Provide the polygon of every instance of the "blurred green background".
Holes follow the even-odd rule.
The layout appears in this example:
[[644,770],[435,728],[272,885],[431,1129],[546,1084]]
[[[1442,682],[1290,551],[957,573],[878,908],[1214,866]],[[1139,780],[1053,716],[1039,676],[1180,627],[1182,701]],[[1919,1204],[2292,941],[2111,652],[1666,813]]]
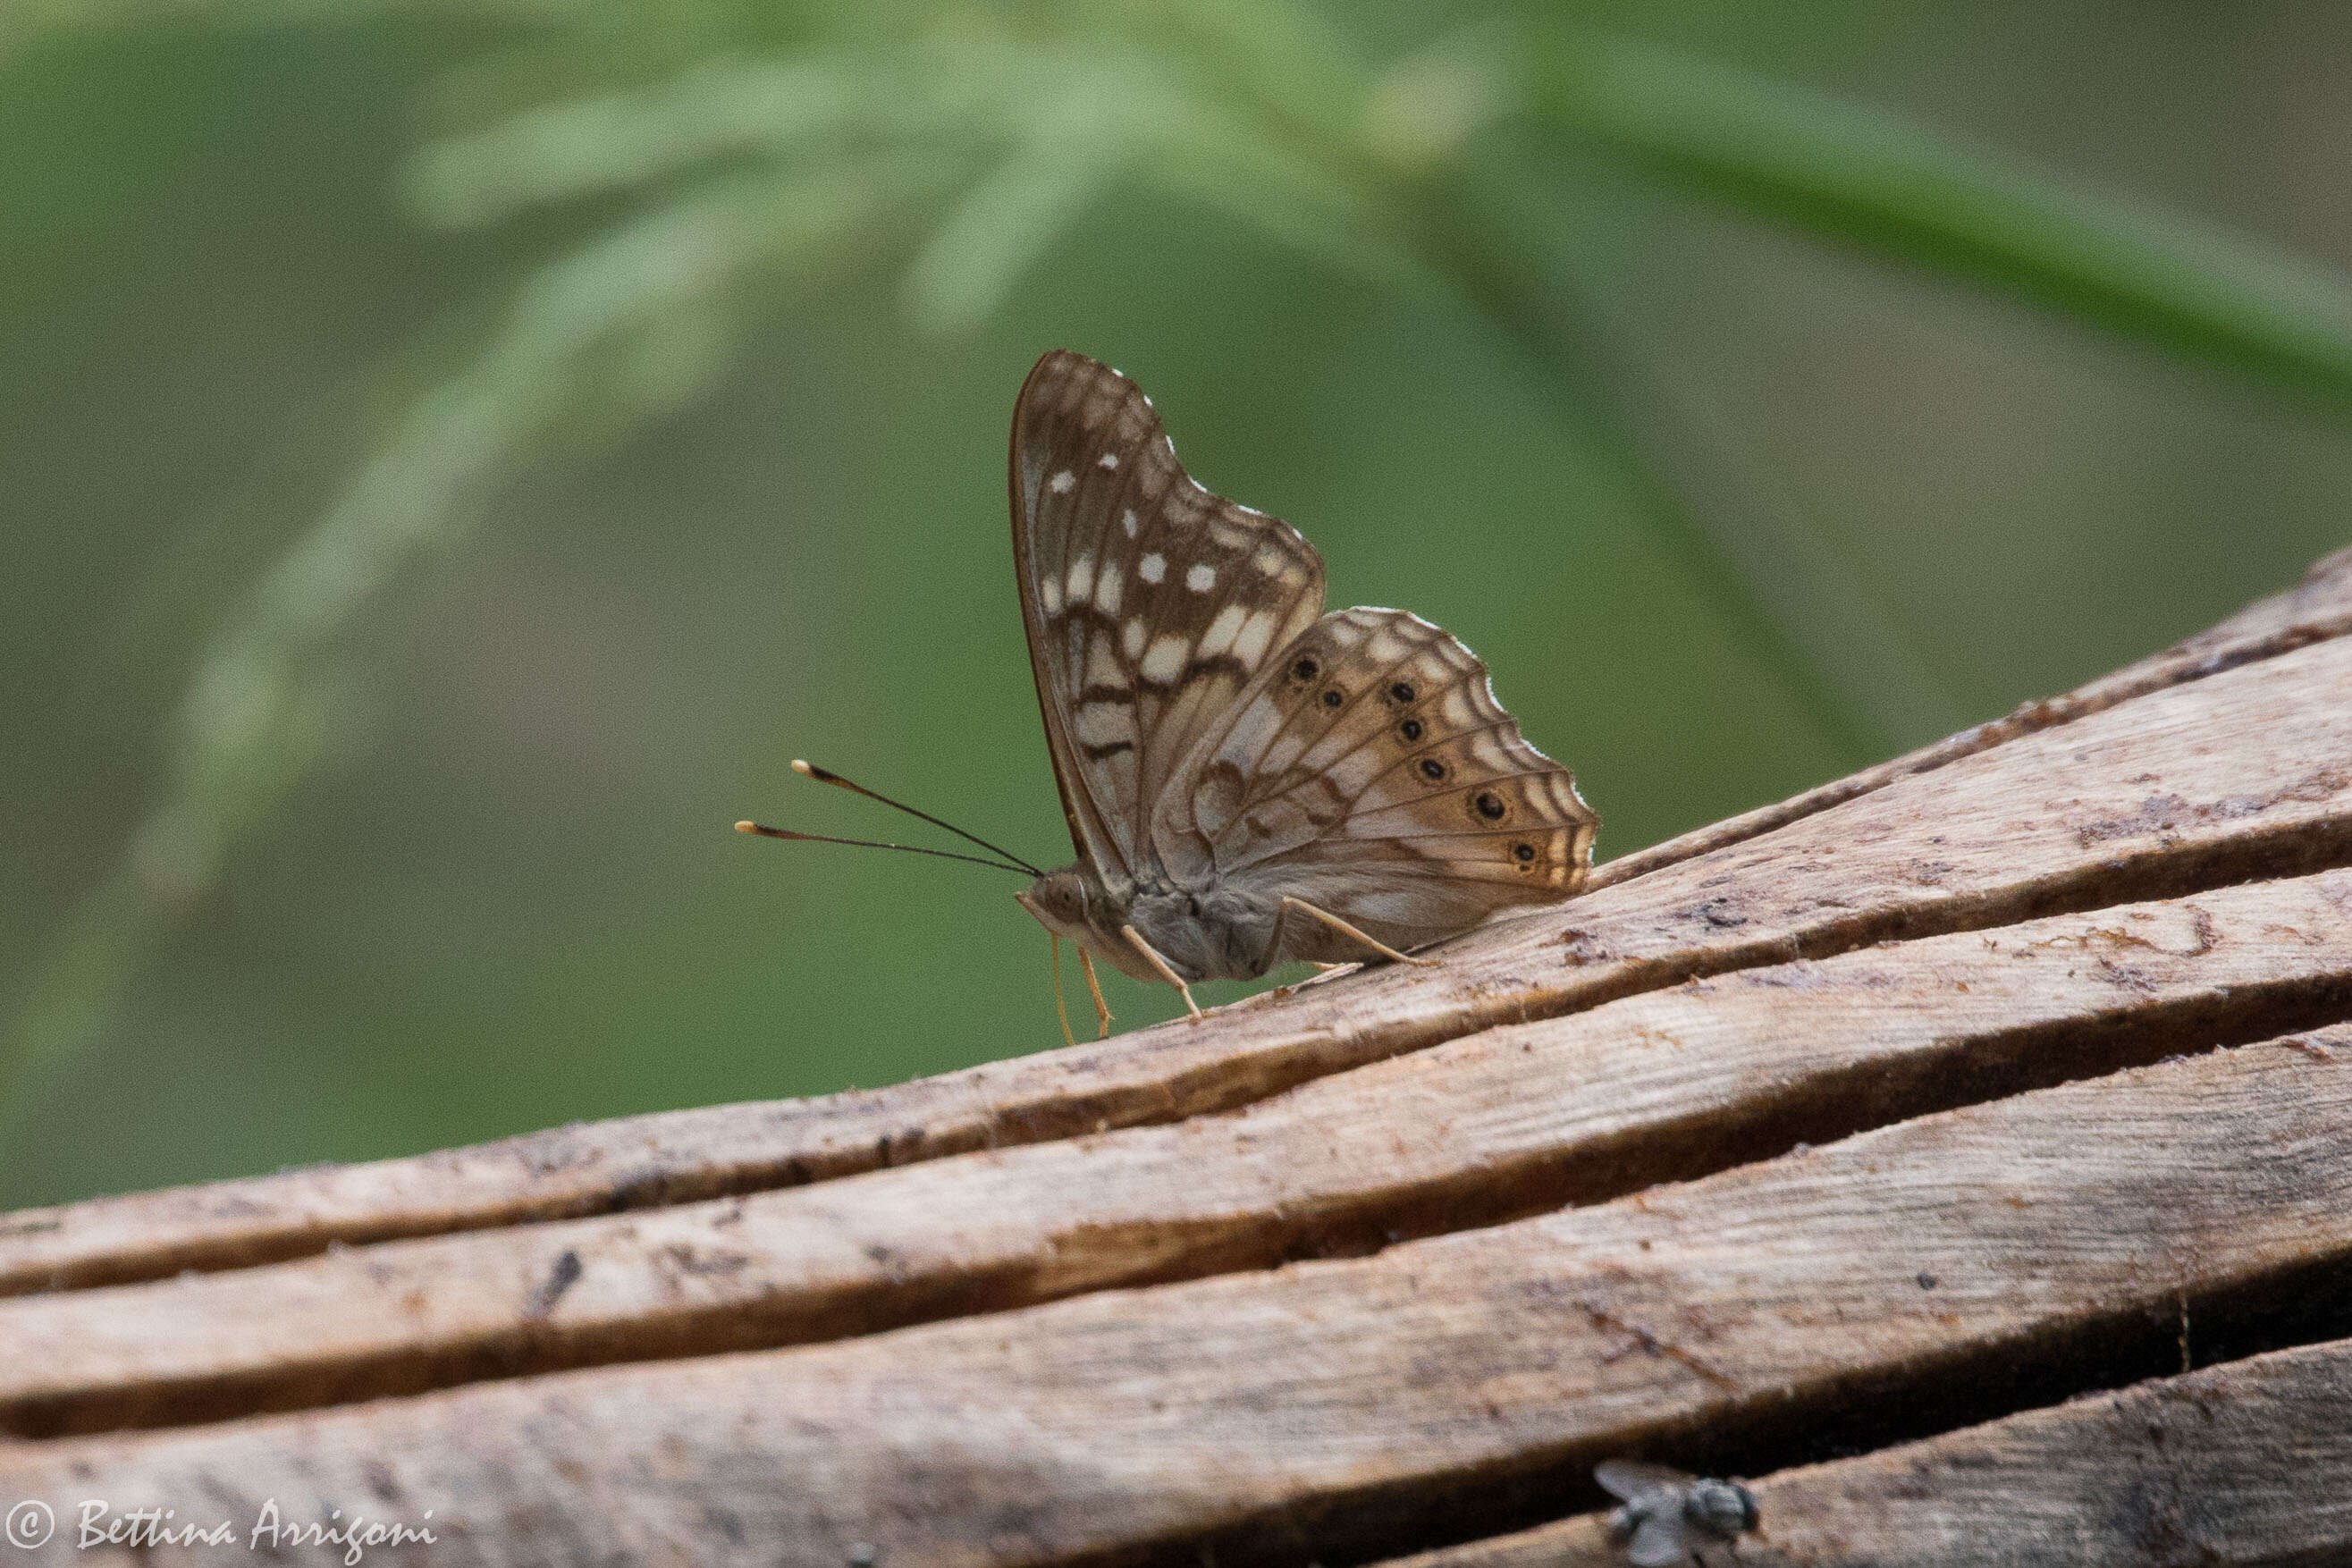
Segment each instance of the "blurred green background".
[[[805,754],[1054,864],[1067,858],[1020,638],[1002,483],[1012,395],[1043,348],[1075,346],[1138,376],[1203,483],[1296,522],[1328,557],[1333,602],[1406,605],[1478,647],[1532,739],[1575,767],[1613,855],[1796,790],[2112,668],[2274,589],[2352,534],[2341,500],[2352,474],[2352,12],[2333,5],[1716,3],[1535,6],[1230,0],[1061,5],[19,0],[0,14],[0,1205],[433,1148],[584,1118],[876,1084],[1057,1045],[1044,938],[990,871],[730,834],[736,817],[898,837],[902,821],[787,773]],[[1108,977],[1123,1027],[1169,1016],[1174,996]]]

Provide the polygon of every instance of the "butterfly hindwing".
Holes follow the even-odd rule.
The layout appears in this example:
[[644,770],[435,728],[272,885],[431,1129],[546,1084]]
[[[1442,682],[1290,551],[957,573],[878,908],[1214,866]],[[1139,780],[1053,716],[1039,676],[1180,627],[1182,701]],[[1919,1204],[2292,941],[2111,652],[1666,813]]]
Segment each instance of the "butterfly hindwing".
[[1273,656],[1311,626],[1322,611],[1323,571],[1319,555],[1287,524],[1212,494],[1186,475],[1148,398],[1119,373],[1077,354],[1055,350],[1034,367],[1016,406],[1010,472],[1016,563],[1032,661],[1058,784],[1077,849],[1110,886],[1130,885],[1150,858],[1142,830],[1171,775]]
[[[1448,633],[1403,611],[1358,607],[1324,616],[1262,673],[1198,749],[1154,817],[1154,844],[1180,881],[1209,877],[1300,897],[1402,949],[1454,933],[1507,905],[1554,901],[1577,890],[1587,872],[1597,818],[1577,794],[1570,772],[1529,745],[1493,694],[1485,665]],[[1333,952],[1325,931],[1300,929],[1299,958]]]

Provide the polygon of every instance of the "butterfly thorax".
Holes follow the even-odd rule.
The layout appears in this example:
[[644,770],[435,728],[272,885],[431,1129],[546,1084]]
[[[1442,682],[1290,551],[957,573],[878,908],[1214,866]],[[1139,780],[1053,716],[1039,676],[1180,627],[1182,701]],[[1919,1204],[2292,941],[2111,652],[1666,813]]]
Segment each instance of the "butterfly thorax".
[[1124,894],[1107,886],[1091,867],[1080,862],[1045,874],[1016,898],[1049,931],[1079,942],[1095,957],[1139,980],[1157,983],[1162,978],[1123,931],[1131,925],[1184,981],[1257,978],[1274,965],[1280,898],[1229,885],[1214,885],[1198,891],[1179,888],[1163,876],[1147,875]]

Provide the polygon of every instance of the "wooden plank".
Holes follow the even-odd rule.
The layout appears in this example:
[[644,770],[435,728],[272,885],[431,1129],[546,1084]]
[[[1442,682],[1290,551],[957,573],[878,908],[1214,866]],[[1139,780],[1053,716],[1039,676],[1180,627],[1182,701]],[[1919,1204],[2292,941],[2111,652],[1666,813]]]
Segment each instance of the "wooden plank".
[[[2315,1267],[2352,1260],[2352,1029],[2241,1047],[1939,1114],[1694,1182],[1510,1225],[1398,1246],[1376,1257],[1120,1291],[820,1346],[572,1373],[203,1429],[0,1447],[0,1496],[250,1516],[266,1499],[303,1518],[361,1502],[387,1518],[436,1510],[438,1564],[682,1559],[708,1563],[931,1564],[1045,1563],[1220,1545],[1233,1557],[1355,1548],[1423,1523],[1460,1530],[1445,1501],[1514,1473],[1579,1473],[1599,1457],[1762,1422],[1822,1422],[1939,1390],[1979,1390],[2036,1365],[2109,1366],[2138,1339],[2164,1342],[2176,1297],[2200,1314]],[[90,1561],[63,1542],[30,1561]]]
[[0,1342],[20,1352],[0,1365],[0,1427],[36,1436],[291,1408],[533,1370],[827,1339],[1116,1286],[1257,1267],[1587,1202],[1958,1103],[2352,1015],[2352,871],[2338,871],[1733,973],[1538,1024],[1507,1026],[1311,1083],[1235,1114],[920,1163],[820,1185],[623,1215],[353,1248],[273,1267],[0,1302]]
[[[2337,639],[2230,668],[1892,782],[1826,811],[1450,944],[1442,968],[1364,973],[1283,1000],[1252,999],[1197,1028],[1184,1023],[884,1089],[804,1101],[712,1108],[554,1131],[472,1149],[25,1212],[0,1220],[0,1295],[259,1263],[362,1241],[635,1208],[802,1183],[957,1152],[1176,1119],[1244,1104],[1299,1082],[1502,1023],[1565,1013],[1701,973],[2184,889],[2208,881],[2335,864],[2352,844],[2346,727],[2352,722],[2352,639]],[[2178,678],[2323,634],[2352,575],[2344,572],[2219,647],[2168,667]]]
[[[2268,1568],[2352,1561],[2352,1340],[2340,1340],[2248,1358],[1836,1462],[1795,1468],[1753,1482],[1762,1530],[1741,1540],[1738,1560],[1750,1568],[1854,1568],[1899,1563],[1910,1568]],[[1590,1514],[1502,1537],[1398,1560],[1391,1568],[1624,1568],[1624,1549],[1610,1538],[1603,1514]]]

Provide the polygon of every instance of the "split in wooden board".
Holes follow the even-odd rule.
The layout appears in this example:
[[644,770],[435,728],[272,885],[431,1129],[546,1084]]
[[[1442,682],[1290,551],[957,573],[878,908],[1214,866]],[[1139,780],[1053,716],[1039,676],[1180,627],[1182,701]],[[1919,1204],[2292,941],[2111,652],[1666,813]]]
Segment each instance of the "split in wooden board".
[[1253,1268],[1593,1201],[1936,1110],[2352,1016],[2352,869],[1735,972],[1549,1021],[1499,1028],[1313,1082],[1236,1113],[926,1163],[806,1187],[629,1215],[352,1248],[283,1265],[0,1302],[0,1429],[39,1436],[320,1405],[527,1371],[829,1339],[1117,1286]]
[[2242,638],[2173,658],[2164,689],[1892,782],[1832,808],[1448,945],[1437,969],[1377,972],[1289,998],[1228,1008],[1208,1026],[1174,1026],[878,1090],[805,1101],[713,1108],[551,1131],[474,1149],[75,1205],[0,1217],[0,1293],[37,1291],[263,1262],[348,1243],[667,1204],[816,1180],[1002,1144],[1024,1143],[1231,1109],[1316,1078],[1501,1024],[1567,1013],[1689,977],[1906,936],[1976,928],[2252,876],[2308,870],[2352,857],[2352,640],[2340,637],[2233,667],[2231,662],[2328,635],[2352,598],[2352,572],[2336,572],[2246,625]]
[[[1737,1562],[1748,1568],[1869,1568],[1898,1563],[1909,1568],[2249,1568],[2346,1561],[2352,1542],[2352,1339],[2258,1355],[1834,1462],[1794,1468],[1752,1482],[1762,1529],[1741,1539]],[[1624,1568],[1625,1550],[1598,1513],[1396,1561],[1386,1568]]]
[[373,1497],[387,1514],[431,1507],[450,1528],[435,1564],[589,1561],[690,1542],[699,1563],[803,1562],[836,1568],[863,1542],[891,1566],[1024,1563],[1213,1549],[1227,1562],[1477,1532],[1485,1488],[1582,1476],[1600,1457],[1748,1431],[1798,1433],[1874,1411],[1941,1421],[2036,1373],[2114,1367],[2169,1346],[2176,1300],[2200,1316],[2255,1311],[2267,1288],[2352,1260],[2352,1029],[2213,1052],[1927,1117],[1695,1181],[1496,1227],[1399,1245],[1377,1256],[1089,1296],[823,1345],[551,1374],[317,1413],[256,1417],[205,1428],[0,1447],[0,1496],[250,1513],[266,1496],[304,1513]]

